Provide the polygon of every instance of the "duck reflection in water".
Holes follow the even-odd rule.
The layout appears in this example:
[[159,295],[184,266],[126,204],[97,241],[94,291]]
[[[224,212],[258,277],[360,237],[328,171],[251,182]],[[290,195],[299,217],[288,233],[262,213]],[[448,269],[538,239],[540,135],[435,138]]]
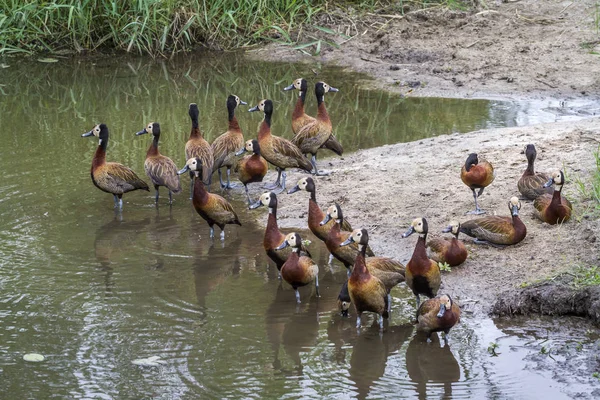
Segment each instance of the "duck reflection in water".
[[428,398],[427,387],[427,383],[436,384],[443,383],[443,396],[436,396],[436,398],[451,398],[452,392],[452,383],[459,381],[461,373],[459,364],[450,349],[450,346],[446,343],[441,347],[438,335],[431,335],[431,342],[427,342],[427,333],[418,331],[409,344],[406,354],[406,367],[409,377],[417,385],[415,386],[419,399],[424,399]]

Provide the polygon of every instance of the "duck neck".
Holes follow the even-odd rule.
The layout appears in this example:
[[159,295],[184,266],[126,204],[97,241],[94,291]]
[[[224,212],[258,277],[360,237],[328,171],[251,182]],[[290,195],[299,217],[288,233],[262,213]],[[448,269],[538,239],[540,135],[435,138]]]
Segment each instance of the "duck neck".
[[329,121],[329,116],[326,109],[324,101],[324,97],[322,97],[319,101],[319,97],[317,97],[318,106],[317,113],[317,119],[323,121]]
[[534,160],[536,160],[532,157],[528,158],[528,165],[526,170],[525,171],[525,175],[533,175],[535,174],[534,169]]
[[107,140],[102,140],[102,141],[99,145],[95,153],[92,163],[92,168],[105,164],[106,154]]
[[158,154],[158,148],[159,136],[157,135],[155,136],[154,136],[153,140],[148,150],[147,151],[147,157],[152,156],[154,156]]
[[235,116],[235,108],[233,107],[228,109],[229,130],[236,130],[234,131],[240,130],[240,128],[236,117]]
[[269,114],[265,114],[264,118],[259,127],[258,136],[259,140],[262,138],[269,136],[271,133],[271,115]]
[[412,257],[412,259],[428,259],[426,249],[426,238],[427,234],[419,234],[419,237],[414,250]]
[[367,269],[365,261],[366,245],[358,244],[359,251],[356,257],[353,269],[351,274],[351,278],[357,278],[363,275],[368,275],[369,273],[368,269]]
[[198,138],[202,138],[202,136],[201,132],[199,128],[198,119],[196,118],[192,118],[192,127],[190,135],[190,139]]
[[198,201],[201,204],[207,204],[209,195],[202,180],[202,171],[199,171],[198,175],[194,178],[194,184],[193,201],[194,203]]
[[310,196],[310,200],[311,200],[316,203],[316,190],[313,190],[309,193],[311,194]]
[[305,101],[306,92],[304,91],[300,91],[300,94],[298,99],[295,105],[292,116],[292,119],[296,119],[302,117],[305,113],[304,107]]
[[560,204],[561,200],[561,197],[562,185],[555,185],[554,191],[553,193],[552,202]]

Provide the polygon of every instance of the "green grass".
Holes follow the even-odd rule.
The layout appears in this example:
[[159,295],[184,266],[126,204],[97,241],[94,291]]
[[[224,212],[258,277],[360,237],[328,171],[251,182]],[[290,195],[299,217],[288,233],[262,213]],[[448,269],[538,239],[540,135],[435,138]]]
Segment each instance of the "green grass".
[[600,267],[596,265],[586,267],[582,266],[578,266],[573,272],[574,277],[572,283],[573,286],[580,288],[590,286],[595,286],[600,285]]
[[[219,49],[231,49],[242,48],[270,40],[283,41],[311,54],[319,54],[323,45],[333,45],[333,41],[308,35],[306,39],[301,36],[304,26],[309,31],[319,30],[331,36],[340,34],[326,27],[320,27],[313,24],[315,19],[335,8],[345,9],[352,7],[357,13],[384,10],[394,6],[397,2],[389,0],[364,0],[360,1],[344,0],[329,2],[313,0],[78,0],[32,1],[0,0],[0,55],[20,53],[33,54],[42,52],[61,53],[92,51],[100,49],[116,49],[156,56],[167,55],[182,51],[189,51],[201,46]],[[462,0],[412,1],[411,6],[427,7],[433,4],[461,8],[471,2]]]
[[572,177],[574,182],[578,198],[574,205],[574,211],[575,219],[579,222],[585,218],[590,218],[595,219],[600,218],[600,144],[597,149],[592,153],[595,161],[595,167],[591,172],[589,179],[584,179],[578,174]]

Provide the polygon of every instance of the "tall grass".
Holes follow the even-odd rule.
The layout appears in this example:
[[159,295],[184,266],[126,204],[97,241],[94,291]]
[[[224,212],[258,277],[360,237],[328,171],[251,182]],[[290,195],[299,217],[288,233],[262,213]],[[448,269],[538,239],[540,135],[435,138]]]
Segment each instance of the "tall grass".
[[[280,39],[293,44],[292,33],[311,23],[315,17],[340,4],[351,5],[355,10],[370,11],[395,4],[394,0],[341,0],[330,3],[317,0],[81,0],[28,1],[17,0],[0,0],[0,54],[51,52],[55,53],[91,51],[99,49],[117,49],[155,56],[173,54],[179,51],[191,50],[199,46],[222,49],[229,49],[245,47],[270,39]],[[415,4],[444,3],[448,1],[422,1],[414,0]]]

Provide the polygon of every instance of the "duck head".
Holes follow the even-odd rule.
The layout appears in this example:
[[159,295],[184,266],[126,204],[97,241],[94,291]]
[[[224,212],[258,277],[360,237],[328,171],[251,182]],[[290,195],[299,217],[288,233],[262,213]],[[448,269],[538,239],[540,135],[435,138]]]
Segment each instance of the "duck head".
[[159,137],[160,135],[160,127],[159,123],[155,122],[150,122],[145,128],[135,134],[138,135],[142,135],[148,133],[150,133],[154,135],[152,136]]
[[527,144],[525,148],[525,154],[528,161],[530,163],[534,162],[536,158],[537,154],[535,147],[533,144]]
[[301,236],[297,233],[293,232],[286,235],[286,236],[284,240],[276,249],[276,250],[280,250],[285,248],[289,246],[290,247],[292,247],[293,251],[297,252],[300,248],[302,244]]
[[517,197],[513,196],[508,203],[508,206],[512,216],[518,216],[518,211],[519,211],[521,207],[521,203]]
[[402,238],[405,238],[413,234],[413,233],[417,233],[421,235],[427,235],[428,231],[428,224],[426,219],[424,218],[415,218],[412,222],[410,227],[409,228],[402,236]]
[[453,221],[455,220],[451,221],[450,221],[448,226],[441,231],[444,233],[451,233],[455,235],[456,236],[458,236],[460,229],[460,223],[457,221]]
[[273,105],[272,100],[268,99],[262,99],[257,105],[253,107],[248,110],[250,112],[261,111],[268,115],[272,114],[273,110]]
[[290,85],[284,88],[285,89],[282,90],[287,91],[295,89],[300,91],[300,96],[301,94],[306,92],[308,88],[308,84],[306,80],[303,78],[298,78]]
[[332,205],[328,208],[325,216],[323,220],[323,221],[320,222],[320,226],[322,226],[326,224],[332,219],[336,220],[337,223],[341,223],[343,220],[343,214],[340,206],[336,203],[336,204]]
[[325,93],[332,92],[337,92],[340,90],[331,86],[324,82],[317,82],[315,86],[315,94],[318,100],[320,101],[324,101],[324,97]]
[[359,249],[363,247],[368,245],[368,241],[369,239],[367,230],[363,228],[364,229],[355,229],[351,234],[345,241],[340,244],[340,246],[346,246],[351,244],[352,243],[356,243],[359,245]]
[[99,143],[100,145],[104,144],[108,141],[108,137],[109,135],[107,125],[103,123],[96,125],[93,129],[87,132],[82,134],[81,137],[89,137],[94,136],[99,138]]
[[552,186],[553,184],[555,185],[557,189],[563,185],[565,181],[564,175],[562,171],[561,170],[557,170],[552,173],[552,174],[550,178],[543,186],[545,188]]
[[438,319],[439,318],[443,317],[446,311],[446,310],[450,310],[452,307],[452,300],[450,296],[445,294],[439,297],[440,304],[440,309],[437,315]]
[[467,158],[467,159],[464,166],[465,166],[466,171],[469,172],[472,166],[478,164],[478,157],[476,153],[471,153]]
[[198,107],[196,103],[190,103],[188,112],[191,119],[193,120],[197,120],[199,115],[199,111]]
[[254,209],[258,208],[262,206],[266,206],[270,209],[276,209],[277,207],[277,197],[275,193],[271,192],[264,192],[257,201],[248,207],[250,209]]
[[289,191],[288,189],[288,194],[291,194],[301,190],[304,190],[313,193],[316,189],[314,181],[311,177],[304,177],[299,180],[296,186],[292,187]]
[[260,146],[258,140],[254,139],[250,139],[252,140],[247,140],[243,148],[234,154],[238,156],[246,152],[248,152],[260,155]]
[[230,109],[234,109],[241,104],[242,105],[247,105],[247,102],[242,101],[237,95],[229,95],[227,99],[227,108]]
[[200,158],[198,157],[193,157],[188,160],[183,168],[177,172],[178,176],[188,171],[190,171],[194,172],[197,177],[200,176],[200,172],[202,171],[202,162]]

